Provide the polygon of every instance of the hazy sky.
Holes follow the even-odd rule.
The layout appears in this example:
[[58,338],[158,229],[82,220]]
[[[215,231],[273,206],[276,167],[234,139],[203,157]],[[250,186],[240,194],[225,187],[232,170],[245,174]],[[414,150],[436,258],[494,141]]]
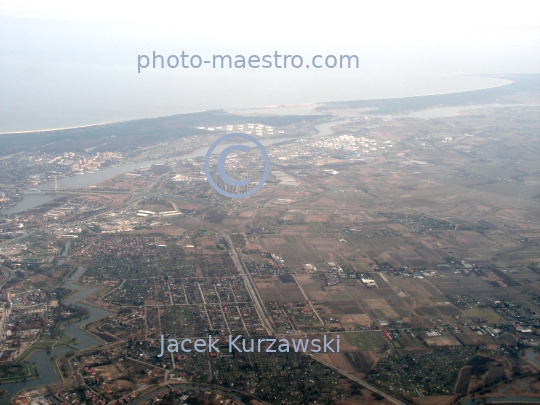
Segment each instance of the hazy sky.
[[[540,72],[540,2],[380,2],[334,1],[319,5],[314,2],[172,2],[149,2],[77,1],[0,1],[0,131],[38,129],[171,114],[195,110],[402,96],[457,91],[494,85],[498,81],[464,76],[470,74],[527,73]],[[137,54],[151,54],[153,50],[164,55],[185,53],[211,58],[211,54],[301,54],[305,60],[316,54],[357,54],[360,60],[360,69],[259,69],[215,70],[208,67],[197,69],[149,69],[137,74]]]

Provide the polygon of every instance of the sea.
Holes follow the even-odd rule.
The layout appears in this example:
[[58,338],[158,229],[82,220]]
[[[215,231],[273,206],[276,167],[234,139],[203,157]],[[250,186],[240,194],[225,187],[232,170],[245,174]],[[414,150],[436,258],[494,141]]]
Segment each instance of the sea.
[[[0,133],[34,131],[67,128],[211,110],[255,109],[252,113],[296,114],[309,112],[309,104],[336,101],[365,100],[451,93],[489,88],[507,84],[508,80],[492,77],[465,75],[395,76],[369,76],[338,71],[315,75],[302,75],[284,72],[280,77],[270,72],[266,78],[262,72],[257,75],[247,74],[243,77],[235,73],[229,78],[209,75],[207,80],[194,80],[185,82],[180,78],[165,76],[157,79],[152,87],[143,79],[139,82],[128,78],[124,81],[120,78],[112,85],[89,89],[78,85],[69,86],[63,81],[58,82],[60,87],[53,89],[36,89],[33,97],[29,97],[26,91],[14,91],[0,95]],[[298,105],[298,108],[284,108]]]

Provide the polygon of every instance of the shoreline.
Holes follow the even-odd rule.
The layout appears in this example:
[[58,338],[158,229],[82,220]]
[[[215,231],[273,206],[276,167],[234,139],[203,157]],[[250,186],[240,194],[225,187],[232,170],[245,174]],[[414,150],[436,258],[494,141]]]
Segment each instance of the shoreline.
[[[0,136],[4,135],[23,134],[36,134],[40,133],[62,131],[66,130],[90,128],[130,122],[171,117],[179,115],[202,113],[210,111],[214,111],[214,109],[205,109],[169,115],[161,115],[157,116],[136,118],[125,120],[112,121],[81,125],[43,129],[0,132]],[[412,98],[415,97],[438,96],[453,94],[459,94],[474,91],[478,91],[487,90],[508,85],[515,81],[503,77],[479,75],[457,75],[464,76],[498,79],[504,82],[496,85],[453,92],[443,93],[414,94],[401,97],[389,97],[364,99],[346,100],[337,101],[338,102],[363,101],[363,102],[387,100]],[[329,103],[336,103],[336,100],[332,102],[308,102],[296,104],[289,104],[251,107],[237,108],[229,108],[225,107],[218,110],[228,112],[231,111],[254,111],[251,113],[256,113],[256,110],[279,108],[293,108],[323,105]],[[281,114],[275,114],[278,116]]]
[[0,136],[4,135],[23,134],[34,134],[44,132],[51,132],[67,130],[74,129],[79,129],[104,126],[115,124],[125,123],[134,121],[138,121],[152,119],[171,117],[178,115],[192,114],[199,113],[207,112],[213,110],[195,110],[193,111],[169,115],[163,115],[151,117],[133,118],[133,119],[113,121],[104,122],[89,124],[73,126],[62,127],[45,129],[16,131],[0,132]]

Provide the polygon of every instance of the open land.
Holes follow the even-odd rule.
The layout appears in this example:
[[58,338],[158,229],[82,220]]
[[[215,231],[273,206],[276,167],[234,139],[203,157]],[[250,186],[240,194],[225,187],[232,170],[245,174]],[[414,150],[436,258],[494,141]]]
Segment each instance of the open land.
[[[399,100],[380,107],[380,114],[355,111],[366,103],[327,103],[323,109],[339,116],[264,118],[213,114],[169,119],[169,125],[184,125],[189,134],[150,141],[123,152],[102,144],[99,156],[78,156],[82,151],[43,149],[20,151],[14,140],[11,158],[32,155],[53,166],[62,160],[75,171],[116,164],[127,157],[136,161],[155,159],[153,163],[109,178],[89,188],[55,187],[54,200],[29,211],[7,215],[0,219],[3,312],[2,323],[4,361],[0,365],[0,382],[37,377],[26,361],[31,349],[76,344],[62,332],[62,325],[87,317],[87,307],[64,304],[69,293],[61,281],[76,268],[85,268],[77,282],[97,289],[83,302],[111,313],[84,326],[101,345],[72,351],[57,359],[62,382],[50,387],[46,394],[56,401],[129,402],[155,391],[161,399],[222,395],[240,403],[396,403],[439,404],[495,396],[539,398],[540,272],[539,145],[540,106],[470,108],[452,117],[421,119],[387,114],[404,111]],[[267,146],[273,172],[263,188],[252,197],[244,199],[226,199],[210,187],[203,172],[203,157],[175,158],[177,154],[202,148],[224,133],[238,131],[280,141]],[[219,338],[225,348],[228,336],[288,339],[341,336],[340,353],[243,353],[214,355],[182,352],[158,356],[161,336],[177,339],[205,338],[210,334]],[[229,176],[248,172],[256,180],[262,173],[260,161],[240,153],[226,160]],[[502,96],[505,103],[523,103],[533,96],[518,79],[511,92],[491,89],[486,97]],[[57,176],[51,172],[29,184],[27,175],[39,166],[25,166],[18,183],[30,188]],[[407,110],[423,107],[424,99],[411,102]],[[127,132],[139,124],[124,125]]]

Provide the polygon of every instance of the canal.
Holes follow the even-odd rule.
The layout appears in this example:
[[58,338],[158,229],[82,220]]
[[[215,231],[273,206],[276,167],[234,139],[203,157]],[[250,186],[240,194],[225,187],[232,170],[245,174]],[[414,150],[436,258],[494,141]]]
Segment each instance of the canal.
[[[71,336],[75,338],[79,343],[71,345],[79,350],[98,345],[100,341],[84,331],[80,327],[88,323],[108,315],[111,312],[78,302],[94,292],[98,288],[74,283],[85,271],[85,267],[79,267],[62,283],[62,287],[73,290],[77,290],[77,292],[64,302],[71,304],[76,304],[86,308],[89,312],[89,317],[77,322],[66,325],[64,331]],[[4,390],[8,392],[0,399],[0,405],[4,404],[8,404],[12,396],[22,389],[57,383],[60,379],[55,370],[53,362],[49,359],[53,356],[60,356],[73,349],[68,347],[59,347],[61,348],[51,350],[49,354],[44,351],[36,352],[29,357],[28,361],[35,364],[40,375],[40,378],[24,382],[4,384],[0,385],[0,390]]]

